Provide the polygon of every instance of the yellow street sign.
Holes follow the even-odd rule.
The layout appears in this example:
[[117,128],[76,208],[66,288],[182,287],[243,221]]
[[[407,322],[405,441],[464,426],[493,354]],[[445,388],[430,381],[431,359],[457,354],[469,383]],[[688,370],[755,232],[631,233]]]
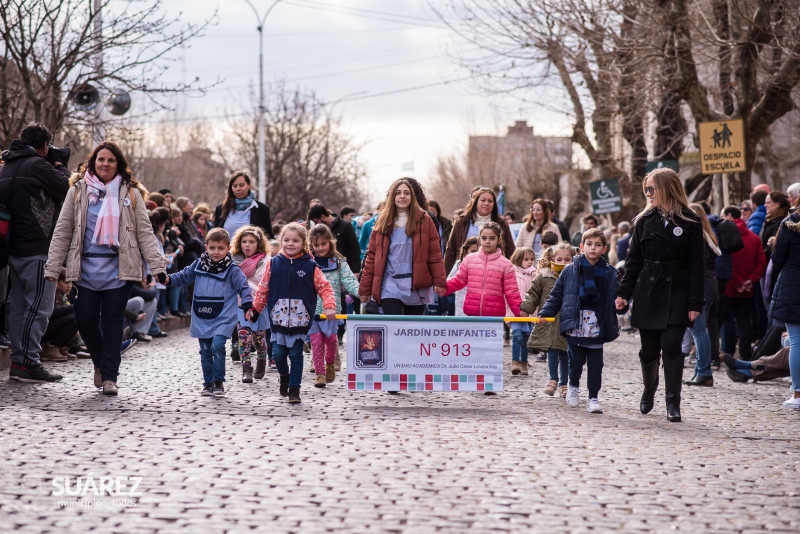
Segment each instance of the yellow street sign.
[[702,174],[707,174],[741,172],[745,170],[745,150],[743,121],[738,119],[724,121],[700,123],[698,125],[699,144],[701,160],[701,168]]

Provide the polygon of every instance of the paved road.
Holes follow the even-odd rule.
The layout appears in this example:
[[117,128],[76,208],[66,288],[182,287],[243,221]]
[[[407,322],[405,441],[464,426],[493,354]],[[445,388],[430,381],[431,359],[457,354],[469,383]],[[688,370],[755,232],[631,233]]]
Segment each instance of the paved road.
[[[659,532],[800,532],[800,414],[779,407],[788,394],[786,384],[733,384],[720,374],[715,389],[685,389],[682,424],[666,423],[662,394],[654,412],[645,417],[638,413],[639,382],[636,340],[627,337],[608,346],[601,401],[606,413],[594,416],[540,392],[546,381],[544,364],[532,364],[532,376],[512,378],[506,368],[506,392],[499,395],[422,393],[396,395],[348,392],[341,382],[320,391],[312,387],[309,373],[304,376],[303,404],[291,407],[277,395],[276,373],[250,386],[237,381],[240,366],[229,367],[229,395],[221,400],[198,396],[200,375],[196,344],[183,330],[160,342],[140,345],[124,357],[119,398],[102,397],[92,386],[91,361],[83,360],[58,365],[67,378],[53,385],[28,385],[0,379],[0,531],[31,532],[101,530],[105,532],[440,532],[531,531],[541,532],[628,531]],[[100,508],[63,506],[77,498],[53,495],[65,482],[89,484],[86,502],[101,501]],[[112,496],[94,497],[92,483],[101,485],[101,477],[111,477]],[[125,496],[138,478],[137,496]]]

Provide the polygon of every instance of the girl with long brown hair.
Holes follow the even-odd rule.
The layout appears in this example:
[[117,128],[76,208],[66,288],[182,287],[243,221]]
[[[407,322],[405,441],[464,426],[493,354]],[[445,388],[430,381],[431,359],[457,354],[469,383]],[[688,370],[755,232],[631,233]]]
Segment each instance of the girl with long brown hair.
[[391,185],[387,194],[386,203],[377,220],[371,234],[361,278],[359,293],[362,302],[366,302],[371,298],[378,302],[387,315],[422,315],[425,305],[434,302],[434,287],[437,294],[443,295],[446,284],[446,277],[440,249],[438,231],[431,217],[419,207],[412,182],[402,177]]

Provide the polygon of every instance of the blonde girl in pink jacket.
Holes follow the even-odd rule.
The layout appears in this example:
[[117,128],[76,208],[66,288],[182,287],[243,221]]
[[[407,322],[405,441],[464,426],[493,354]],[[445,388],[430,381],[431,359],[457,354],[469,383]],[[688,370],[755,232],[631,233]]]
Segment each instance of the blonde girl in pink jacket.
[[468,287],[464,303],[464,313],[469,316],[490,316],[505,317],[507,304],[514,316],[519,316],[521,300],[519,289],[517,285],[515,269],[512,263],[504,257],[500,244],[503,238],[501,228],[497,223],[489,222],[482,226],[479,235],[479,252],[465,256],[455,276],[447,280],[446,294]]

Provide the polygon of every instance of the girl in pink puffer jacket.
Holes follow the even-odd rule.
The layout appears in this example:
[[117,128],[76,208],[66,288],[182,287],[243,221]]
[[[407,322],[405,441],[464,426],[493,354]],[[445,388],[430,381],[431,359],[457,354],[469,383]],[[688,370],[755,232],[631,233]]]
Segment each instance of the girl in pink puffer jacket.
[[520,312],[521,297],[517,283],[515,269],[512,263],[505,258],[499,246],[502,241],[502,231],[498,223],[490,222],[483,225],[479,234],[480,250],[476,253],[467,255],[463,260],[455,276],[447,280],[447,295],[466,286],[467,291],[464,303],[464,313],[469,316],[490,316],[505,317],[507,304],[514,316],[519,316]]

